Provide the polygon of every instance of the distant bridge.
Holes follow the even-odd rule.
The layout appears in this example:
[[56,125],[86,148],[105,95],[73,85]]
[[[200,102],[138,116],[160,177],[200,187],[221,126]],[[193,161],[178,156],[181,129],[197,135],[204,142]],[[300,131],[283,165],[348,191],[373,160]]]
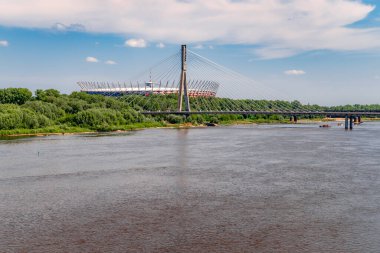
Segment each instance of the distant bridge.
[[350,112],[318,111],[192,111],[188,112],[184,111],[143,111],[142,114],[149,115],[166,115],[170,114],[179,115],[232,115],[273,115],[296,116],[318,116],[339,117],[343,117],[350,116],[354,117],[373,116],[380,116],[380,112]]
[[291,121],[297,123],[298,119],[298,116],[316,116],[337,117],[341,117],[345,119],[345,129],[348,130],[348,129],[352,130],[355,123],[356,124],[362,124],[362,116],[380,116],[380,112],[338,112],[306,111],[300,112],[302,111],[192,111],[188,112],[184,111],[154,111],[150,112],[145,110],[142,114],[147,115],[182,115],[186,116],[195,115],[278,115],[289,116]]

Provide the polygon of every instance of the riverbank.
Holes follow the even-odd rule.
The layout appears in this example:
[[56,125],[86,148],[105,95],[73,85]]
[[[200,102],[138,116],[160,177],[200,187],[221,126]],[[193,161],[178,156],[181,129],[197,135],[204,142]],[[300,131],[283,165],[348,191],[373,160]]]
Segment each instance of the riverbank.
[[167,125],[160,122],[150,122],[146,123],[139,123],[121,126],[117,126],[109,127],[103,131],[96,130],[88,128],[78,127],[57,126],[53,126],[44,128],[32,129],[22,129],[4,130],[0,130],[0,137],[7,137],[30,136],[43,136],[54,135],[77,134],[100,133],[108,132],[127,131],[140,130],[149,128],[166,127]]
[[[115,126],[109,127],[103,131],[80,127],[57,126],[35,129],[22,129],[4,130],[0,130],[0,137],[23,137],[59,135],[87,134],[106,133],[113,133],[122,132],[135,131],[153,128],[201,128],[208,127],[207,124],[201,124],[185,123],[173,124],[165,122],[148,122],[144,123],[138,123],[121,126]],[[219,122],[216,126],[246,125],[263,124],[295,124],[287,120],[279,120],[257,119],[255,120],[251,119],[246,119],[242,120],[231,120]],[[300,119],[297,124],[313,124],[327,122],[339,122],[344,121],[344,119],[336,118],[324,118],[322,119]],[[365,118],[364,121],[380,121],[380,118]]]
[[[11,137],[34,136],[64,135],[69,134],[79,134],[102,133],[109,133],[129,131],[134,131],[152,128],[186,128],[203,127],[207,127],[207,125],[203,124],[183,123],[173,124],[165,122],[148,122],[144,123],[138,123],[120,126],[112,126],[108,127],[102,131],[86,128],[79,127],[57,126],[53,126],[44,128],[32,129],[22,129],[4,130],[0,130],[0,137]],[[261,119],[257,120],[247,119],[246,120],[224,121],[219,122],[217,125],[227,126],[230,125],[255,124],[282,124],[289,123],[289,121],[283,120],[267,120]]]

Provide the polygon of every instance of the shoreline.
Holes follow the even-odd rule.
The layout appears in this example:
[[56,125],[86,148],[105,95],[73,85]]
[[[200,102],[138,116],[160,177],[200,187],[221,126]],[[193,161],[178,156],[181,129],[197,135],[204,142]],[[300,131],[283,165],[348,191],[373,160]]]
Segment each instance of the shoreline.
[[[76,131],[70,131],[70,129],[61,131],[54,132],[44,131],[39,132],[40,129],[30,129],[30,133],[0,134],[0,138],[15,137],[38,137],[55,136],[64,135],[99,134],[106,134],[121,133],[125,133],[133,131],[139,131],[149,129],[182,129],[199,128],[216,127],[221,126],[244,125],[257,125],[268,124],[272,125],[289,124],[296,124],[289,121],[253,121],[237,120],[239,121],[234,121],[222,122],[215,125],[217,126],[207,126],[206,124],[194,125],[190,123],[174,124],[168,124],[160,126],[155,125],[137,126],[129,125],[131,126],[124,126],[124,129],[120,129],[107,131],[102,131],[92,130],[84,128],[72,128]],[[336,118],[332,119],[328,118],[322,119],[303,119],[299,120],[297,124],[313,124],[333,122],[344,122],[344,118]],[[369,122],[376,121],[380,121],[380,117],[375,119],[364,119]],[[20,131],[28,131],[28,129],[20,129]],[[13,131],[11,130],[4,130],[7,131]]]
[[[81,132],[80,129],[75,129],[79,131],[55,132],[43,132],[33,133],[32,131],[38,131],[38,129],[32,129],[31,128],[31,133],[26,133],[4,134],[0,134],[0,138],[13,137],[40,137],[49,136],[70,135],[93,134],[101,134],[124,133],[134,131],[138,131],[150,129],[184,129],[197,128],[201,128],[214,127],[212,126],[207,126],[206,124],[194,125],[190,123],[186,123],[182,124],[167,124],[163,126],[151,126],[139,127],[127,129],[121,129],[110,131],[100,131],[85,129]],[[218,124],[217,123],[215,127],[221,126],[240,125],[249,125],[270,124],[288,124],[285,122],[263,122],[257,123],[259,122],[241,121],[237,121],[235,122],[223,122]],[[21,129],[24,130],[26,129]]]

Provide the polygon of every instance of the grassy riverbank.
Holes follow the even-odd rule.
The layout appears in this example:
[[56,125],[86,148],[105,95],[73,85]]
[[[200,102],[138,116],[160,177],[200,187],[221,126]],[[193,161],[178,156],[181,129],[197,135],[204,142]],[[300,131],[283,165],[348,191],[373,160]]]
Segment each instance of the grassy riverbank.
[[[0,130],[0,137],[25,136],[38,136],[59,135],[72,134],[95,133],[107,133],[127,131],[133,131],[154,128],[184,128],[205,127],[208,125],[204,124],[197,124],[187,123],[173,124],[166,122],[152,122],[148,123],[138,123],[121,126],[116,126],[105,129],[103,131],[80,127],[56,126],[52,126],[44,128],[30,129],[22,129],[4,130]],[[232,120],[222,121],[217,124],[219,126],[243,125],[256,124],[295,124],[286,119],[280,120],[272,120],[260,119],[256,120],[248,119],[241,120]],[[313,124],[327,122],[341,122],[345,119],[326,119],[308,119],[300,120],[297,124]],[[365,118],[364,121],[380,121],[380,118]]]
[[81,127],[63,126],[50,126],[45,128],[27,129],[0,130],[0,136],[27,136],[50,135],[66,134],[87,133],[98,133],[103,132],[126,131],[130,131],[150,128],[165,127],[169,125],[159,122],[153,122],[149,123],[138,123],[120,126],[111,126],[106,129],[102,130],[96,130],[88,128]]
[[[44,128],[30,129],[22,129],[4,130],[0,130],[0,136],[30,136],[53,135],[76,134],[87,133],[117,132],[120,131],[132,131],[153,128],[186,128],[201,127],[205,127],[208,125],[202,124],[183,123],[173,124],[165,122],[151,122],[149,123],[138,123],[121,126],[116,126],[110,127],[101,131],[87,128],[78,127],[56,126],[52,126]],[[245,124],[274,124],[287,123],[287,121],[263,120],[237,120],[235,121],[222,121],[217,125],[223,126]]]
[[[37,90],[34,96],[28,89],[9,88],[0,90],[0,136],[19,135],[61,134],[68,133],[99,132],[125,131],[157,127],[180,127],[201,126],[206,123],[225,124],[233,124],[238,122],[251,123],[266,123],[281,122],[285,118],[275,115],[268,116],[262,115],[245,117],[241,115],[193,115],[189,117],[185,117],[178,115],[162,115],[150,116],[142,115],[139,111],[156,110],[175,110],[177,103],[176,95],[161,96],[157,95],[149,97],[139,96],[128,96],[117,98],[74,92],[70,95],[62,94],[56,90]],[[227,99],[211,98],[214,108],[193,108],[197,110],[216,109],[227,103],[231,104],[233,100]],[[275,103],[280,103],[280,101],[260,101],[260,106],[265,107],[273,107]],[[204,98],[199,98],[200,102],[194,98],[194,104],[201,104]],[[251,101],[255,105],[259,103]],[[157,108],[157,104],[162,107]]]

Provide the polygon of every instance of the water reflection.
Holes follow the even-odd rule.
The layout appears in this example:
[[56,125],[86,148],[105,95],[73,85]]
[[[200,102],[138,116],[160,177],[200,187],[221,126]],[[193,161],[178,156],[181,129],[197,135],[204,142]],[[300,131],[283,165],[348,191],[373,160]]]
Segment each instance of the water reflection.
[[178,168],[175,173],[175,177],[176,197],[175,195],[176,202],[174,208],[176,211],[175,213],[177,226],[178,226],[175,237],[173,241],[174,244],[183,244],[186,240],[186,207],[186,199],[182,197],[186,195],[187,185],[186,174],[186,170],[188,170],[188,133],[189,129],[179,129],[177,132],[177,137],[175,146],[177,150]]

